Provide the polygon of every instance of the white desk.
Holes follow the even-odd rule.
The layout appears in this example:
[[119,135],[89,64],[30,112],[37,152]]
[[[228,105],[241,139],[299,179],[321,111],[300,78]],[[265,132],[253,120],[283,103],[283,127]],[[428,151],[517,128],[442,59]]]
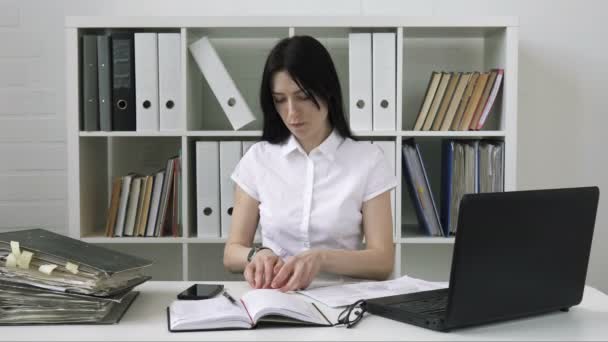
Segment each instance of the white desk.
[[[260,340],[264,341],[271,340],[317,340],[321,341],[334,340],[604,340],[608,339],[608,296],[593,288],[587,287],[581,304],[572,308],[569,313],[557,312],[535,317],[487,325],[444,333],[437,332],[367,314],[356,327],[349,329],[342,327],[301,328],[295,327],[277,327],[248,330],[201,332],[171,333],[167,330],[166,308],[170,302],[176,298],[177,293],[188,287],[193,282],[148,282],[138,287],[140,294],[118,325],[101,326],[88,325],[0,327],[0,340],[78,340],[82,341],[93,340],[97,341],[136,340],[199,340]],[[243,282],[225,282],[226,287],[231,294],[239,296],[248,290],[248,286]],[[332,309],[320,306],[325,313]],[[336,314],[334,310],[329,312],[329,316]]]

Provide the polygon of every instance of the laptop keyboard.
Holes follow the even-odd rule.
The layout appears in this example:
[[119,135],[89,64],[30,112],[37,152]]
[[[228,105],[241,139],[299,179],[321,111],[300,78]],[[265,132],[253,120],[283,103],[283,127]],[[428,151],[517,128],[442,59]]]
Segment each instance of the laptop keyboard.
[[410,312],[418,314],[438,316],[444,315],[446,310],[447,304],[447,295],[443,296],[435,297],[416,300],[393,304],[394,307]]

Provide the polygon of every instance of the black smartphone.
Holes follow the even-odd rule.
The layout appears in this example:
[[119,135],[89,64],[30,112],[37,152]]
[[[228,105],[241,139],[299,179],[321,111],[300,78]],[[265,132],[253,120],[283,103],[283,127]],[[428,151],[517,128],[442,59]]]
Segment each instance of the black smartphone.
[[218,284],[195,284],[190,287],[184,291],[178,294],[177,298],[183,300],[195,300],[206,299],[211,298],[222,292],[224,285]]

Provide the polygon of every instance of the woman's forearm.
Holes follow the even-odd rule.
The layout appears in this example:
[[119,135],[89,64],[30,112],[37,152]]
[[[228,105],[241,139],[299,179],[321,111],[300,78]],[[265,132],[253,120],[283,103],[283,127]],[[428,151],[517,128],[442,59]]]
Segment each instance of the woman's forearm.
[[394,247],[391,245],[387,250],[373,249],[369,249],[353,251],[343,250],[318,250],[321,260],[321,271],[331,273],[339,274],[352,277],[379,280],[387,279],[393,271],[394,263]]

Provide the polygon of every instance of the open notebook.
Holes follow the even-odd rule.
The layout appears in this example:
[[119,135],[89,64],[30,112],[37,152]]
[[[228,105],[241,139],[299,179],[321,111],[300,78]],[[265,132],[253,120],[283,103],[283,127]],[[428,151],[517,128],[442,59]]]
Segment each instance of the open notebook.
[[260,323],[305,325],[316,326],[333,326],[330,322],[314,304],[306,301],[296,295],[283,293],[277,290],[260,289],[250,291],[241,297],[240,301],[232,304],[225,296],[220,296],[210,299],[195,301],[188,301],[178,300],[171,303],[167,310],[168,314],[168,329],[173,332],[203,330],[236,329],[253,329]]

